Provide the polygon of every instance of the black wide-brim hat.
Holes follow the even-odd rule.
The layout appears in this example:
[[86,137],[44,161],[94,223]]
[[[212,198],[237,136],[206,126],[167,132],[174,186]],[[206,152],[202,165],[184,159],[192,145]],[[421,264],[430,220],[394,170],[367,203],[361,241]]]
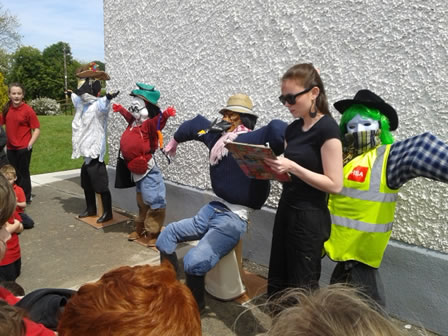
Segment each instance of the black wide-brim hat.
[[334,107],[342,114],[351,106],[357,104],[365,105],[370,108],[374,108],[379,110],[381,114],[385,115],[389,119],[390,129],[392,132],[398,128],[398,117],[396,112],[394,108],[383,100],[383,99],[371,91],[367,89],[363,89],[358,91],[353,99],[349,99],[341,100],[335,103],[334,102]]

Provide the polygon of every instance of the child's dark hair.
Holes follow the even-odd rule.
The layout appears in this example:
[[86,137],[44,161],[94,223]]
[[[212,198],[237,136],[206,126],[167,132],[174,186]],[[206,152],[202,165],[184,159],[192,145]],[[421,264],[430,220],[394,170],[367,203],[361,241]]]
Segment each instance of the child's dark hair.
[[[9,99],[7,103],[3,106],[2,115],[3,113],[3,121],[5,124],[6,120],[6,117],[9,109],[11,105],[11,100]],[[8,89],[8,93],[10,93],[12,87],[17,87],[21,88],[22,92],[23,92],[23,96],[25,96],[25,90],[21,83],[16,82],[14,83],[9,84]]]

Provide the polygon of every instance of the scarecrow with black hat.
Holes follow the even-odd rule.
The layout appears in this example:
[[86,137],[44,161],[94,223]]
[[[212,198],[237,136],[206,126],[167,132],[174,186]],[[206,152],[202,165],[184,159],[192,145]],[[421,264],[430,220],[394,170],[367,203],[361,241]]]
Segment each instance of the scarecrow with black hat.
[[330,194],[329,205],[332,221],[331,234],[329,240],[324,245],[325,251],[332,260],[338,262],[331,278],[331,283],[347,282],[362,287],[367,294],[384,307],[385,301],[383,286],[378,271],[387,245],[391,235],[398,191],[407,182],[416,177],[426,177],[437,181],[448,182],[448,146],[429,132],[400,141],[395,143],[391,132],[398,128],[398,117],[395,109],[376,94],[368,90],[360,90],[353,99],[337,101],[334,106],[342,115],[340,126],[344,144],[344,186],[341,194]]
[[118,104],[113,104],[113,112],[118,112],[127,120],[128,126],[122,135],[120,142],[120,149],[123,157],[136,185],[136,196],[139,213],[135,221],[135,231],[128,236],[129,241],[137,240],[147,246],[154,246],[157,238],[163,225],[166,213],[166,190],[162,174],[155,161],[153,155],[158,148],[163,146],[163,139],[161,131],[164,127],[169,117],[175,116],[176,110],[172,107],[168,107],[163,113],[157,104],[161,93],[154,86],[136,82],[138,89],[132,90],[130,95],[134,97],[129,110]]
[[219,197],[219,201],[213,201],[202,207],[194,217],[171,223],[162,231],[155,245],[161,253],[161,261],[168,260],[177,270],[177,263],[176,248],[178,243],[186,241],[199,240],[198,244],[187,252],[183,259],[187,285],[191,290],[201,311],[205,308],[204,289],[205,274],[215,266],[219,260],[231,251],[237,244],[246,230],[250,214],[253,210],[260,209],[267,199],[270,189],[270,182],[266,180],[259,180],[248,178],[225,147],[226,141],[234,141],[253,144],[264,144],[268,143],[277,155],[283,153],[284,139],[284,134],[287,124],[279,120],[273,120],[266,126],[253,131],[258,117],[253,110],[253,104],[250,98],[244,94],[235,94],[228,99],[227,104],[220,112],[223,120],[212,122],[200,115],[181,124],[173,138],[165,148],[165,153],[174,157],[178,143],[194,140],[204,143],[210,151],[209,161],[210,165],[210,177],[214,193]]
[[97,220],[98,223],[103,223],[113,218],[111,194],[108,185],[108,175],[104,161],[104,157],[106,152],[107,130],[108,115],[110,108],[110,101],[117,96],[119,92],[112,93],[108,93],[103,97],[99,97],[101,89],[101,85],[100,80],[109,80],[110,78],[106,72],[99,70],[97,64],[92,62],[77,69],[76,76],[78,79],[78,89],[73,92],[67,91],[71,96],[72,101],[75,108],[75,114],[72,124],[72,160],[83,156],[84,162],[81,168],[81,185],[84,191],[86,203],[86,210],[77,217],[82,218],[90,216],[95,216],[97,212],[95,193],[100,193],[104,212]]

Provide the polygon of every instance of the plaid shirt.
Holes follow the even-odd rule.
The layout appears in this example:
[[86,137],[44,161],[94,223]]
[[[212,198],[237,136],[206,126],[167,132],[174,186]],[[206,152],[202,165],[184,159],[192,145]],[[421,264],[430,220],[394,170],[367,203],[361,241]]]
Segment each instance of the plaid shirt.
[[393,189],[399,189],[403,184],[416,177],[424,177],[443,182],[448,182],[448,145],[443,142],[431,133],[427,132],[392,144],[387,164],[387,171],[386,173],[388,186]]

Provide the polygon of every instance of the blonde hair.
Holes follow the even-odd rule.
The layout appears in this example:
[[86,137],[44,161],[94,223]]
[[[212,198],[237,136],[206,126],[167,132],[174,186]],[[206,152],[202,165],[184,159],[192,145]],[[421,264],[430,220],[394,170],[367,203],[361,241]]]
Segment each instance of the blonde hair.
[[201,336],[201,324],[199,310],[191,291],[183,284],[176,279],[176,274],[172,266],[168,262],[158,266],[145,265],[132,267],[128,266],[120,267],[105,274],[97,282],[84,285],[77,292],[68,302],[61,317],[58,328],[58,336],[160,336],[175,336],[179,335],[188,336]]
[[405,335],[379,306],[367,296],[355,288],[340,284],[336,284],[313,291],[305,290],[293,290],[285,294],[280,300],[288,302],[296,301],[294,305],[287,307],[274,318],[272,327],[266,335],[273,336],[358,336],[394,336]]
[[0,168],[0,173],[4,175],[7,179],[15,179],[17,178],[16,169],[10,164],[6,164]]

